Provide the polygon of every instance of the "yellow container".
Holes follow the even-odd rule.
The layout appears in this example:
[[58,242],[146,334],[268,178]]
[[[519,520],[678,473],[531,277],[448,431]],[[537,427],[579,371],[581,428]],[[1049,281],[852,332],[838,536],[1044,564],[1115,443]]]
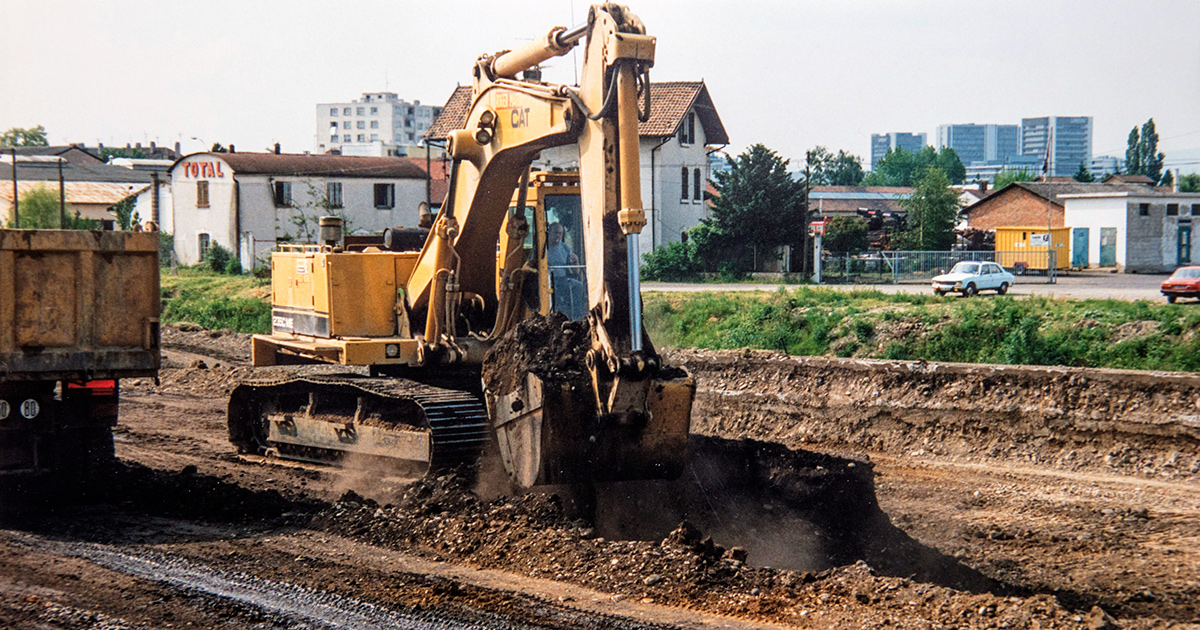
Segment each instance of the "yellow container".
[[[1045,226],[1014,226],[996,228],[996,237],[995,241],[996,261],[1008,270],[1038,270],[1045,271],[1048,267],[1048,247],[1045,241],[1047,230]],[[1055,256],[1054,269],[1068,269],[1070,262],[1070,227],[1055,227],[1050,232]]]

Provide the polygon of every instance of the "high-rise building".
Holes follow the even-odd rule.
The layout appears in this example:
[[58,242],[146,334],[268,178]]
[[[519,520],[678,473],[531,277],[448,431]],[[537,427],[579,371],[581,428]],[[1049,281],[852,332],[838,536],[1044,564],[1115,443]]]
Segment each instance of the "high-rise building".
[[1090,164],[1092,157],[1092,136],[1093,132],[1092,117],[1067,117],[1050,116],[1034,118],[1023,118],[1021,123],[1020,138],[1021,153],[1026,156],[1037,156],[1049,160],[1051,176],[1070,177],[1078,171],[1080,164]]
[[399,99],[397,94],[389,92],[363,93],[361,98],[350,102],[317,104],[316,109],[316,146],[319,153],[335,151],[345,155],[405,155],[404,147],[416,147],[442,108],[438,106],[421,105],[420,101],[409,102]]
[[953,149],[965,166],[975,164],[988,165],[1003,164],[1012,156],[1020,153],[1018,142],[1019,130],[1018,125],[972,124],[958,124],[940,125],[937,130],[937,147],[948,147]]
[[926,146],[926,133],[889,132],[889,133],[871,135],[871,169],[875,168],[879,160],[883,158],[887,151],[901,149],[912,152],[918,152]]

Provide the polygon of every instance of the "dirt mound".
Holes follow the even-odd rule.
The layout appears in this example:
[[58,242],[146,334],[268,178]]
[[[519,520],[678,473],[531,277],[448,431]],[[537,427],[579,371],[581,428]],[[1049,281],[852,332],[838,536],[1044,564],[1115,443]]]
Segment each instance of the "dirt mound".
[[586,352],[590,348],[588,323],[571,321],[560,313],[553,312],[547,316],[536,316],[525,320],[494,344],[485,358],[482,369],[483,382],[488,391],[505,395],[520,386],[526,373],[532,372],[545,381],[591,385],[585,363]]
[[192,324],[182,323],[161,326],[161,345],[164,350],[176,350],[217,359],[232,364],[249,364],[251,356],[251,335],[217,330],[208,330]]
[[698,382],[692,431],[734,438],[755,438],[801,448],[856,452],[869,451],[905,456],[947,456],[969,462],[995,460],[1047,464],[1070,471],[1103,470],[1168,479],[1196,479],[1200,474],[1200,376],[1175,373],[1052,367],[986,365],[797,357],[763,351],[666,350],[668,361],[686,367]]
[[[866,618],[883,623],[912,622],[969,626],[1029,627],[1033,619],[1070,628],[1072,615],[1050,596],[1010,597],[1005,588],[915,542],[892,526],[878,509],[871,491],[872,475],[869,464],[785,449],[774,445],[701,438],[692,445],[695,465],[688,475],[696,478],[659,495],[642,497],[649,504],[626,508],[618,517],[630,523],[638,519],[661,520],[661,496],[689,494],[688,517],[651,540],[610,539],[602,527],[568,517],[558,496],[541,492],[483,502],[470,492],[470,479],[456,474],[425,479],[411,486],[391,504],[380,504],[349,492],[314,519],[314,526],[384,546],[419,552],[438,558],[575,583],[613,593],[613,599],[634,598],[649,602],[736,613],[765,620],[799,622],[811,614],[834,627],[840,620],[859,627]],[[771,549],[762,547],[763,531],[754,531],[745,539],[728,538],[738,529],[727,524],[719,537],[698,524],[756,515],[759,526],[777,522]],[[786,547],[823,550],[812,571],[762,566],[784,556]],[[679,490],[690,484],[701,491]]]

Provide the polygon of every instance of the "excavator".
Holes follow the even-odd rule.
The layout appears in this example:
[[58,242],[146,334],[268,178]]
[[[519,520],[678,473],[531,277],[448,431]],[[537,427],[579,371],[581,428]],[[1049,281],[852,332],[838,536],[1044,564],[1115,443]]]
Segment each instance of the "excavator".
[[[253,365],[319,364],[356,367],[354,371],[265,371],[232,390],[228,407],[229,440],[243,453],[338,465],[387,463],[425,473],[478,462],[485,448],[495,448],[513,487],[523,489],[543,484],[676,478],[684,467],[695,383],[683,370],[663,365],[642,325],[638,237],[647,219],[641,203],[638,123],[650,114],[649,70],[654,61],[655,39],[623,5],[592,5],[585,26],[553,28],[543,37],[515,49],[481,56],[473,66],[473,87],[464,127],[450,132],[446,148],[452,162],[447,197],[422,243],[410,230],[389,231],[382,247],[347,250],[337,217],[322,217],[319,244],[284,246],[272,256],[272,333],[253,337]],[[525,322],[550,322],[551,335],[565,335],[565,322],[587,328],[580,345],[579,378],[566,381],[515,357],[511,341]],[[582,45],[585,58],[578,87],[545,83],[524,72]],[[579,180],[530,170],[541,150],[577,144]],[[486,379],[486,362],[519,371],[504,378]]]

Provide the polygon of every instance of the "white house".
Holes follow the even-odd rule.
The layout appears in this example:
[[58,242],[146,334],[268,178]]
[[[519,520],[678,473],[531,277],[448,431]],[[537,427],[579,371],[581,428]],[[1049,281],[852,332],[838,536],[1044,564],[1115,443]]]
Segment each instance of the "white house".
[[[682,234],[708,215],[708,206],[704,199],[704,191],[711,174],[709,154],[730,142],[703,80],[650,83],[651,109],[649,119],[639,124],[643,206],[647,216],[647,224],[640,236],[639,250],[646,254],[657,247],[681,240]],[[463,128],[469,111],[472,88],[468,86],[457,87],[426,135],[432,141],[444,140],[452,130]],[[578,169],[578,147],[572,144],[544,151],[533,166],[543,169]]]
[[393,226],[416,226],[419,221],[419,205],[425,198],[425,172],[408,161],[399,158],[259,153],[201,153],[183,156],[171,167],[172,213],[175,253],[181,264],[198,263],[212,243],[219,244],[238,254],[244,269],[252,268],[256,259],[265,258],[278,242],[316,242],[317,219],[324,214],[344,217],[347,233],[376,233]]
[[1175,193],[1149,187],[1144,191],[1121,191],[1059,195],[1064,204],[1065,225],[1071,227],[1071,266],[1076,267],[1115,267],[1123,272],[1167,273],[1178,266],[1200,261],[1200,248],[1193,239],[1193,226],[1200,224],[1200,193]]

